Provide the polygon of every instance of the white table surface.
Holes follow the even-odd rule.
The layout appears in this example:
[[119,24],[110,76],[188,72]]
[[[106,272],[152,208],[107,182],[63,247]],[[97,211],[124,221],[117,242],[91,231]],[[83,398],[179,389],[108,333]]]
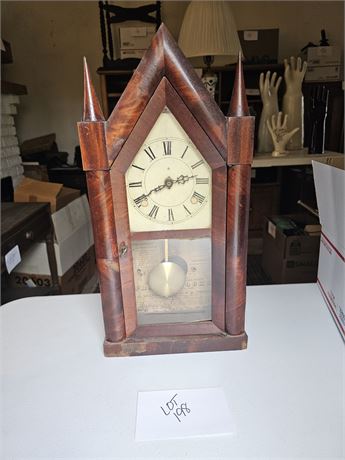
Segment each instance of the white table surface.
[[[277,459],[344,458],[344,392],[345,346],[315,284],[277,286],[258,286],[248,288],[246,326],[250,346],[244,351],[120,358],[103,358],[103,329],[99,294],[22,299],[0,307],[2,354],[2,416],[3,429],[0,442],[3,451],[1,459],[138,459],[230,459],[252,458]],[[223,386],[233,412],[237,433],[233,436],[222,436],[139,443],[134,441],[137,392],[143,390],[195,388]]]

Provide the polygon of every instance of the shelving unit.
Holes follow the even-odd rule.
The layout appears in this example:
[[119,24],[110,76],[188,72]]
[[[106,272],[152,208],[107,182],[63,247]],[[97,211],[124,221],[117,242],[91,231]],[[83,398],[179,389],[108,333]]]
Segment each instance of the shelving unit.
[[[115,106],[123,91],[132,75],[134,70],[112,70],[103,68],[99,68],[97,72],[100,75],[102,103],[105,117],[108,117]],[[227,112],[230,101],[235,75],[235,65],[221,67],[214,67],[213,70],[217,73],[218,79],[215,98],[217,103],[224,113]],[[282,64],[264,65],[244,65],[244,70],[245,82],[247,90],[258,90],[258,84],[260,73],[268,71],[275,72],[282,76],[284,68]],[[258,116],[261,112],[261,101],[259,93],[254,96],[248,94],[248,100],[254,115]],[[284,91],[281,87],[280,92]]]
[[97,71],[100,77],[101,98],[104,116],[108,118],[113,109],[121,96],[124,90],[134,71],[135,70],[112,70],[101,68],[100,67]]
[[[310,165],[313,156],[303,152],[293,152],[288,156],[277,159],[268,154],[258,154],[254,156],[249,223],[249,235],[254,238],[261,235],[263,226],[264,216],[279,213],[282,201],[287,201],[283,194],[283,181],[282,166],[305,166]],[[325,146],[328,151],[342,151],[343,145],[343,129],[344,107],[342,82],[333,82],[314,83],[305,82],[303,87],[305,112],[306,116],[310,97],[315,86],[321,84],[325,85],[330,90],[328,114],[326,124],[326,139]],[[284,76],[284,64],[243,65],[243,67],[248,101],[251,113],[256,117],[254,150],[256,150],[257,133],[262,107],[261,98],[259,92],[259,82],[260,74],[269,71],[276,72],[278,76]],[[107,118],[115,106],[132,75],[135,70],[114,70],[99,68],[98,72],[101,84],[101,95],[104,114]],[[217,73],[218,81],[215,96],[215,100],[225,115],[228,111],[235,75],[235,65],[220,67],[214,67],[213,70]],[[284,78],[278,92],[279,107],[282,107],[282,100],[285,89]],[[308,119],[305,115],[305,133],[309,132]],[[268,171],[273,165],[274,171]],[[259,173],[257,168],[262,169]]]

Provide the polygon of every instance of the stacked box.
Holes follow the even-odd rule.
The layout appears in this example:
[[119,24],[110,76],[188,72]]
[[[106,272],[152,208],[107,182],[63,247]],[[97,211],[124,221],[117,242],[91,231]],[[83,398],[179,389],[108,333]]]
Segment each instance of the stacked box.
[[1,165],[0,172],[1,178],[11,176],[14,188],[20,183],[23,177],[23,171],[22,161],[20,155],[19,144],[16,132],[15,119],[14,117],[17,113],[17,107],[20,102],[18,95],[11,95],[3,94],[1,102]]
[[155,33],[155,27],[153,26],[143,27],[120,27],[120,58],[123,59],[130,58],[134,58],[141,59],[145,51],[150,45],[153,37]]
[[[288,283],[315,282],[317,277],[318,261],[320,242],[320,231],[314,232],[308,232],[307,228],[320,228],[317,219],[310,215],[304,214],[294,215],[265,217],[262,264],[262,268],[274,283],[279,283],[283,284]],[[282,218],[290,218],[302,228],[304,227],[306,231],[301,231],[300,234],[287,233],[276,223]]]
[[337,81],[341,80],[341,52],[339,47],[335,46],[322,46],[318,47],[308,47],[307,60],[308,66],[305,80],[310,82]]
[[[82,195],[51,215],[55,237],[54,246],[59,282],[62,294],[72,294],[81,293],[84,287],[94,276],[96,271],[93,234],[92,229],[90,211],[86,195]],[[22,260],[11,273],[9,279],[12,287],[30,286],[34,285],[42,287],[52,285],[49,263],[45,240],[34,244],[23,256]]]
[[80,191],[73,188],[63,187],[63,184],[50,182],[38,181],[31,178],[25,177],[16,189],[14,193],[14,202],[22,203],[25,202],[49,202],[52,214],[62,208],[80,196]]

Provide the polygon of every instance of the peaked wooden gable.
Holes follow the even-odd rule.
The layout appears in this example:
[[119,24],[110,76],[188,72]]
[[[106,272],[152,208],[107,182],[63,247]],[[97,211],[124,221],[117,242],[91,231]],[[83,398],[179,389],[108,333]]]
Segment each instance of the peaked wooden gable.
[[[83,158],[83,165],[85,170],[106,170],[110,168],[146,106],[162,80],[165,77],[181,98],[191,113],[198,121],[216,148],[224,159],[228,161],[228,121],[206,89],[190,63],[182,53],[167,28],[162,24],[153,39],[150,47],[144,55],[117,104],[107,120],[105,120],[92,83],[90,77],[86,61],[84,67],[84,92],[85,96],[83,121],[78,128],[83,130],[83,122],[93,121],[100,122],[98,135],[101,141],[105,138],[107,149],[89,158]],[[247,117],[249,114],[243,78],[241,59],[239,60],[229,113],[229,117]],[[235,123],[230,128],[231,134],[241,139],[243,133],[236,128]],[[239,163],[240,159],[233,156],[232,163]]]

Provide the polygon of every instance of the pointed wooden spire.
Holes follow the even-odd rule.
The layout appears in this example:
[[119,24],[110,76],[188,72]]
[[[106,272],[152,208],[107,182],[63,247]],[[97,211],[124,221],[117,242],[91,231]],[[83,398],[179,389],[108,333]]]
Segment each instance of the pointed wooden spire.
[[236,68],[235,80],[231,99],[229,109],[228,116],[246,116],[250,115],[248,105],[245,89],[244,79],[243,75],[242,56],[240,51]]
[[84,100],[83,121],[104,121],[105,119],[100,106],[93,84],[91,80],[87,63],[84,56]]

